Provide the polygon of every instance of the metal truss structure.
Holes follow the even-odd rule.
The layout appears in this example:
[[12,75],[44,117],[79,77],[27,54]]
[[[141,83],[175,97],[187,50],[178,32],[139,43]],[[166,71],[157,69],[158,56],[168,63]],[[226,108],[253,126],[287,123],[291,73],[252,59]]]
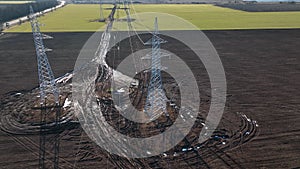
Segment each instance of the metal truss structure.
[[38,66],[39,85],[40,91],[40,98],[41,104],[45,104],[45,100],[48,94],[52,94],[54,95],[55,103],[58,104],[59,102],[59,92],[57,86],[56,87],[54,76],[47,57],[46,50],[47,48],[44,47],[43,38],[44,40],[45,35],[40,32],[39,22],[38,21],[35,15],[32,7],[30,5],[30,14],[29,16],[31,24],[34,42],[36,51]]
[[[43,34],[40,31],[39,23],[33,9],[30,5],[30,13],[29,17],[31,24],[33,36],[36,52],[38,67],[39,86],[40,92],[40,103],[41,107],[40,124],[40,137],[39,160],[39,168],[44,169],[45,167],[45,158],[46,150],[45,146],[46,142],[46,135],[45,130],[47,127],[47,116],[50,104],[47,104],[47,97],[52,94],[54,98],[55,104],[54,109],[56,114],[56,118],[55,123],[58,131],[60,126],[59,122],[60,112],[61,110],[59,104],[59,93],[58,89],[56,85],[54,76],[48,60],[46,52],[50,50],[44,46],[43,39],[52,39],[53,37]],[[54,147],[54,169],[58,169],[59,154],[59,132],[57,132]]]
[[168,116],[168,113],[166,107],[167,98],[163,89],[161,73],[162,66],[161,65],[161,58],[160,53],[161,55],[160,48],[161,42],[163,42],[161,38],[159,37],[158,24],[157,18],[155,18],[155,30],[152,39],[152,46],[151,67],[151,77],[150,82],[148,88],[148,93],[146,103],[144,109],[144,110],[148,116],[152,119],[154,119],[164,113]]

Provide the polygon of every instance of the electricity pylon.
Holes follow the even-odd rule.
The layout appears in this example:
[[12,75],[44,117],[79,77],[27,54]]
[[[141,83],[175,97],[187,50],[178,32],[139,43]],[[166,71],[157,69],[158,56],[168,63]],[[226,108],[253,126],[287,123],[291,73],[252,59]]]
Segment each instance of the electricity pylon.
[[30,14],[29,16],[31,24],[34,42],[36,51],[38,66],[39,85],[40,91],[40,98],[41,104],[45,104],[45,99],[47,96],[47,94],[52,94],[54,95],[55,103],[58,104],[59,100],[59,98],[58,100],[59,94],[57,86],[56,87],[54,76],[49,63],[46,52],[46,48],[44,47],[43,40],[43,35],[40,31],[39,23],[35,15],[32,7],[30,5]]
[[[36,52],[38,67],[39,85],[40,93],[40,97],[41,113],[40,120],[41,124],[40,129],[40,138],[39,161],[39,169],[45,169],[45,155],[46,151],[45,147],[46,139],[46,135],[45,130],[47,122],[46,123],[47,110],[47,106],[51,106],[49,104],[47,105],[46,99],[49,94],[53,94],[55,103],[56,117],[56,127],[59,127],[60,105],[59,107],[59,92],[55,82],[54,76],[49,63],[46,52],[47,50],[43,43],[43,38],[51,38],[50,36],[46,36],[40,32],[39,22],[36,17],[32,6],[30,6],[30,13],[29,17],[31,24],[33,36]],[[59,134],[57,134],[55,143],[54,147],[55,151],[54,156],[54,169],[58,169],[58,163],[59,155],[58,157],[59,147]]]
[[155,18],[155,31],[154,31],[152,39],[151,38],[152,44],[151,65],[151,77],[150,82],[148,87],[148,91],[146,103],[144,109],[146,113],[150,118],[151,119],[155,119],[163,113],[165,113],[168,117],[168,114],[166,106],[167,100],[168,100],[163,89],[161,73],[162,65],[161,67],[160,45],[162,41],[163,40],[159,37],[158,24],[157,18]]
[[105,20],[103,12],[103,8],[102,4],[103,6],[102,0],[99,0],[100,8],[100,17],[99,22],[105,22]]

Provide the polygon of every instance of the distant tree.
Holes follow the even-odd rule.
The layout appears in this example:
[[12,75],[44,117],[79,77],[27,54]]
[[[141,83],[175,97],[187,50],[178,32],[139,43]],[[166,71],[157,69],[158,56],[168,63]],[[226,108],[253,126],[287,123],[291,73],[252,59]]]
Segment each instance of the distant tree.
[[10,20],[16,19],[23,16],[27,16],[29,13],[29,7],[31,4],[36,12],[41,11],[55,6],[59,3],[55,0],[39,0],[34,3],[18,4],[7,5],[1,6],[0,11],[0,24],[2,21],[2,23],[6,22]]

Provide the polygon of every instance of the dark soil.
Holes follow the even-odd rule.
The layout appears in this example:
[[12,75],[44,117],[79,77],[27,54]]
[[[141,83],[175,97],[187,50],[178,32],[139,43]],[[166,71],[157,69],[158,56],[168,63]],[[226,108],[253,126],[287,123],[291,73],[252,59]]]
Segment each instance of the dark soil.
[[[300,30],[254,30],[232,31],[204,31],[214,45],[220,56],[226,73],[228,92],[227,102],[223,120],[229,120],[233,113],[242,112],[252,119],[258,121],[260,132],[253,140],[234,149],[227,149],[225,154],[218,155],[226,162],[213,158],[203,158],[211,168],[254,168],[295,168],[300,167],[300,106],[299,102],[300,96],[299,88],[300,84],[300,58]],[[2,96],[6,93],[34,88],[38,84],[36,58],[31,34],[6,34],[0,37],[0,65],[1,69],[0,78],[1,87],[0,92]],[[60,162],[62,168],[115,168],[120,168],[126,159],[107,154],[88,139],[86,135],[80,136],[82,130],[78,129],[64,136],[61,145],[61,158]],[[0,168],[37,168],[38,156],[34,155],[38,152],[38,137],[27,135],[25,139],[20,136],[10,136],[0,131]],[[45,41],[46,46],[54,50],[48,53],[52,68],[56,77],[64,74],[72,70],[79,52],[82,46],[93,33],[51,33],[54,39]],[[143,159],[130,161],[137,164],[141,161],[149,167],[151,161],[158,161],[160,167],[185,168],[189,165],[178,162],[178,158],[184,158],[185,154],[179,157],[169,158],[169,161],[157,158]],[[205,76],[201,63],[191,64],[200,80]],[[173,49],[180,53],[181,48]],[[190,30],[185,33],[194,33]],[[29,138],[35,142],[28,141]],[[133,165],[127,168],[134,168]],[[208,86],[204,82],[203,86]],[[209,99],[209,94],[205,97]]]

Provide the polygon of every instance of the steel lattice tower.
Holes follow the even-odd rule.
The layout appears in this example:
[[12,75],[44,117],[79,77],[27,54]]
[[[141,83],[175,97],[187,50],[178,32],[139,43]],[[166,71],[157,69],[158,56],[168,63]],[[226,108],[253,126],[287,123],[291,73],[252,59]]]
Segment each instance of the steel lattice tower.
[[105,20],[103,13],[103,5],[102,7],[103,3],[102,0],[99,0],[100,8],[100,17],[99,21],[102,22],[106,21]]
[[[40,138],[39,161],[39,168],[44,169],[45,167],[45,158],[46,150],[45,146],[46,140],[45,128],[47,118],[46,118],[48,111],[50,105],[47,105],[46,100],[48,94],[53,94],[55,103],[54,109],[56,112],[56,118],[55,123],[58,130],[60,126],[59,119],[60,115],[59,96],[59,92],[55,82],[54,76],[49,63],[46,52],[47,48],[44,47],[43,40],[44,38],[48,38],[51,36],[45,36],[40,32],[39,23],[34,13],[32,6],[30,6],[30,13],[29,17],[31,24],[34,42],[36,51],[38,66],[39,85],[40,91],[41,117],[40,115],[41,122],[40,131]],[[54,155],[54,169],[58,169],[59,149],[59,133],[55,136]]]
[[161,42],[162,44],[162,39],[159,37],[158,24],[157,18],[155,18],[155,30],[152,39],[152,44],[151,65],[151,77],[150,82],[148,88],[148,93],[146,102],[145,107],[144,109],[147,115],[153,119],[154,119],[159,116],[163,113],[168,114],[166,107],[167,98],[163,89],[162,82],[161,71],[162,67],[161,65],[160,46]]
[[59,94],[57,86],[56,87],[54,76],[49,63],[46,52],[46,48],[44,47],[43,40],[43,34],[40,32],[39,23],[35,15],[32,7],[30,5],[30,14],[29,16],[31,24],[34,42],[36,50],[37,59],[38,65],[38,69],[39,83],[41,104],[45,104],[45,99],[47,96],[47,94],[53,94],[56,104],[60,103],[58,99],[59,95]]

